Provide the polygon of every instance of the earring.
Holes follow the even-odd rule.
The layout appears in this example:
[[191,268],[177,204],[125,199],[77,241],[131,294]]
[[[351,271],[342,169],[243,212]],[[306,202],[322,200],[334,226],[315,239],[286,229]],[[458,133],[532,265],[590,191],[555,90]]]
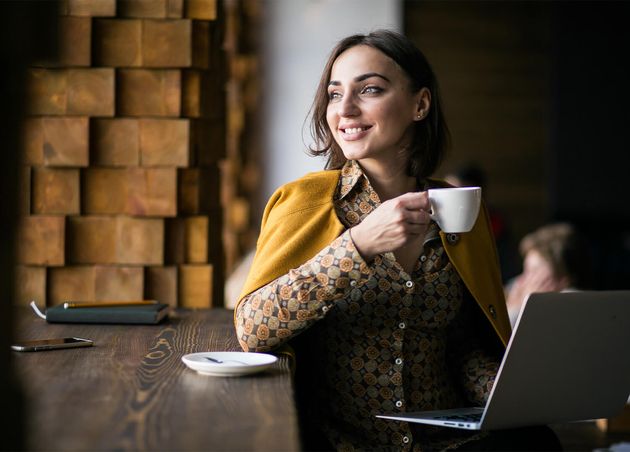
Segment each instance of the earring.
[[417,114],[417,117],[415,118],[420,119],[423,117],[424,113],[425,112],[421,111]]

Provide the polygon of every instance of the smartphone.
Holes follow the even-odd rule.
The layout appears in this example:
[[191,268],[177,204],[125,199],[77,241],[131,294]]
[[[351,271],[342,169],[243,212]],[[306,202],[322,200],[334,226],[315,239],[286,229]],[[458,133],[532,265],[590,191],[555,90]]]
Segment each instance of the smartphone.
[[11,345],[11,349],[18,351],[41,351],[65,348],[86,347],[92,346],[93,342],[92,340],[76,337],[67,337],[65,338],[61,338],[25,341]]

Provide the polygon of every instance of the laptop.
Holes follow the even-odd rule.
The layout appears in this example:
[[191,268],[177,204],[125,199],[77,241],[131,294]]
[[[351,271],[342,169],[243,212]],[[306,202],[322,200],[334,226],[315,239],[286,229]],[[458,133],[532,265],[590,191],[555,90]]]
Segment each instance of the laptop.
[[485,407],[416,412],[376,416],[385,419],[473,430],[490,430],[604,418],[617,414],[623,409],[630,393],[630,291],[582,291],[582,292],[533,293],[526,301],[518,317],[488,400]]

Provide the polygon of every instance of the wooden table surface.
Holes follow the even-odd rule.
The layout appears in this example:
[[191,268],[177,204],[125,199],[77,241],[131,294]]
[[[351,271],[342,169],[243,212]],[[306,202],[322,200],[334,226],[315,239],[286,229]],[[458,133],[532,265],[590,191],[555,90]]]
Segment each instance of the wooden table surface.
[[297,416],[293,395],[293,385],[287,358],[281,357],[271,370],[253,376],[228,378],[203,376],[187,368],[180,359],[184,354],[203,351],[240,350],[232,326],[232,310],[215,309],[203,311],[177,311],[169,321],[161,325],[149,326],[49,324],[30,313],[20,313],[16,330],[19,340],[73,336],[85,337],[95,341],[94,347],[38,352],[13,352],[14,363],[27,400],[27,448],[34,450],[193,450],[230,451],[299,450]]

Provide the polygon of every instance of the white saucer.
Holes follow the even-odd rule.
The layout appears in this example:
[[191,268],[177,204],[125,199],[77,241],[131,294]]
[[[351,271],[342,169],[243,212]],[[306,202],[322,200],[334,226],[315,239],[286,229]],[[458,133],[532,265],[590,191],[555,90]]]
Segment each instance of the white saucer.
[[[201,374],[213,376],[239,376],[252,374],[260,372],[268,368],[277,361],[277,357],[269,354],[261,353],[229,352],[202,352],[184,355],[181,360],[190,368]],[[207,358],[212,358],[223,362],[220,363],[211,361]]]

